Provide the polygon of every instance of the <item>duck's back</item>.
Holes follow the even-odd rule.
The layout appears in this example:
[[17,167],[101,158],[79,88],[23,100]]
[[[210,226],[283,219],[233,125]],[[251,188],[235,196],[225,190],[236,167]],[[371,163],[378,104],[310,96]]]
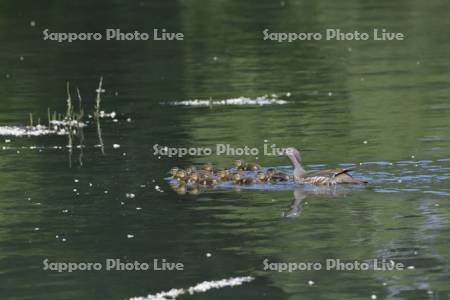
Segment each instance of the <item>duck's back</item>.
[[361,184],[368,183],[365,181],[354,178],[349,174],[347,173],[351,171],[350,169],[343,169],[337,168],[335,169],[328,169],[324,170],[307,172],[303,174],[299,178],[301,182],[306,183],[318,185],[332,185],[340,183],[344,183]]

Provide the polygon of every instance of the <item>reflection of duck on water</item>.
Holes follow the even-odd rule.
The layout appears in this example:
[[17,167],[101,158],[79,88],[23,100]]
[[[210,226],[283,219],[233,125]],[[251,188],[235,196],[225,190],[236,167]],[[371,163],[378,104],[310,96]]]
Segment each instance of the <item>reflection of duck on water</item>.
[[304,183],[318,185],[332,185],[345,183],[348,184],[366,184],[367,181],[355,178],[348,174],[351,170],[349,169],[339,169],[341,168],[323,170],[319,171],[305,171],[301,164],[301,159],[300,152],[296,149],[291,147],[285,149],[282,153],[289,158],[291,162],[294,167],[294,178],[295,182],[300,183]]
[[288,218],[292,218],[297,217],[302,213],[303,207],[303,202],[306,197],[311,195],[315,196],[336,197],[344,195],[352,191],[348,188],[332,186],[311,186],[307,187],[303,186],[297,186],[294,191],[293,194],[294,197],[289,208],[282,212],[282,217]]

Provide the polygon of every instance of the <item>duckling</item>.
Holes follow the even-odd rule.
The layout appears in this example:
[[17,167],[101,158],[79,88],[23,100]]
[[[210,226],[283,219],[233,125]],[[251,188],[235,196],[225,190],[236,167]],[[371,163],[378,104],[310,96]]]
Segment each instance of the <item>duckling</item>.
[[270,181],[270,177],[266,175],[267,174],[262,171],[258,171],[256,174],[256,179],[257,177],[258,181],[262,182],[266,182]]
[[199,180],[198,183],[199,185],[208,186],[214,186],[218,184],[219,182],[220,181],[216,178],[211,177],[207,177]]
[[178,181],[177,183],[173,184],[171,184],[172,189],[178,194],[181,195],[185,195],[187,192],[187,186],[185,182],[183,181]]
[[189,176],[189,180],[193,183],[195,183],[202,179],[214,177],[211,173],[203,170],[197,170],[199,171],[192,172]]
[[189,181],[194,184],[195,182],[196,184],[199,179],[199,177],[198,173],[194,172],[195,173],[191,173],[189,176]]
[[268,168],[266,172],[266,177],[271,181],[288,181],[290,180],[290,176],[288,174],[281,171],[277,170],[274,168]]
[[256,171],[261,169],[261,166],[255,163],[248,163],[242,160],[235,160],[235,165],[237,170],[248,171]]
[[169,170],[168,174],[172,176],[173,177],[175,177],[179,169],[178,167],[173,167]]
[[188,179],[187,174],[185,170],[180,169],[180,170],[177,171],[174,177],[175,178],[179,181],[186,181]]
[[233,182],[236,184],[241,184],[242,178],[243,180],[243,175],[240,173],[234,173],[232,177]]
[[251,184],[255,184],[257,182],[256,178],[247,176],[248,177],[244,177],[242,181],[242,184],[251,185]]
[[212,172],[213,172],[214,168],[214,167],[211,163],[207,163],[203,165],[201,169],[205,171]]
[[238,173],[234,172],[233,173],[229,173],[226,175],[220,178],[223,181],[233,181],[234,175]]
[[266,176],[270,177],[275,173],[276,169],[274,168],[268,168],[266,171]]
[[252,184],[256,183],[256,179],[252,177],[246,177],[239,173],[235,173],[233,176],[233,180],[235,184]]
[[230,173],[228,169],[219,169],[215,171],[215,175],[221,179],[227,178]]
[[185,170],[188,176],[189,176],[191,173],[196,172],[196,170],[197,170],[195,166],[189,166],[191,167],[187,167]]
[[271,180],[280,182],[281,181],[288,181],[290,180],[290,176],[289,175],[285,173],[280,171],[275,171],[271,177]]

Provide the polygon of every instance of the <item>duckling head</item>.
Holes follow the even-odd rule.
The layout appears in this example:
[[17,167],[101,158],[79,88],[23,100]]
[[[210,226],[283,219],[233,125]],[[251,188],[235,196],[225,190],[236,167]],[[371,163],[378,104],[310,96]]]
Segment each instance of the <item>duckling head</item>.
[[245,163],[243,160],[235,160],[234,164],[237,169],[238,167],[238,169],[243,167]]
[[191,167],[187,167],[185,170],[187,174],[188,175],[189,175],[194,172],[196,171],[196,170],[195,166],[189,166]]
[[217,171],[216,175],[221,179],[222,179],[229,175],[229,170],[225,169],[223,170],[221,170]]
[[177,194],[182,195],[186,194],[187,190],[187,187],[185,182],[183,181],[179,181],[179,182],[172,184],[171,185],[172,188]]
[[275,169],[271,168],[269,168],[266,172],[266,176],[268,177],[272,177],[274,175],[275,171]]
[[211,172],[213,171],[213,165],[211,163],[207,163],[203,165],[202,169],[206,171]]
[[189,176],[190,181],[193,183],[198,182],[199,178],[198,173],[194,172],[192,172]]
[[242,181],[243,177],[240,173],[235,173],[233,176],[233,181],[236,183],[238,183]]
[[266,178],[266,174],[264,172],[260,171],[259,170],[256,174],[257,179],[261,181],[264,181]]
[[186,171],[184,170],[179,170],[176,172],[176,176],[175,177],[180,180],[185,180],[187,177]]
[[173,177],[175,177],[179,169],[178,167],[173,167],[169,170],[168,174],[169,174]]

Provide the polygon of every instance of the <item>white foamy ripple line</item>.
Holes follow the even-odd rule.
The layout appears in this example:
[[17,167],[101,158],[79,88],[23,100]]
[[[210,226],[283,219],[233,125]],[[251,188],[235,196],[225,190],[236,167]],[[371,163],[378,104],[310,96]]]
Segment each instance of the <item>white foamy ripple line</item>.
[[44,126],[29,127],[7,126],[0,126],[0,136],[39,136],[44,135],[55,134],[55,131],[51,130]]
[[182,106],[206,107],[211,106],[216,106],[239,105],[254,105],[258,106],[269,105],[281,105],[289,103],[285,100],[270,98],[266,96],[260,96],[262,97],[253,98],[243,97],[235,98],[220,100],[203,100],[197,99],[191,100],[177,101],[173,101],[168,103],[169,105]]
[[149,295],[145,297],[133,297],[128,300],[164,300],[175,299],[180,296],[186,294],[192,295],[198,293],[202,293],[212,289],[217,289],[227,287],[232,287],[242,285],[243,283],[250,282],[254,280],[254,278],[250,276],[244,277],[237,277],[219,280],[217,281],[205,281],[195,285],[186,289],[172,289],[168,291],[164,291],[153,295]]

